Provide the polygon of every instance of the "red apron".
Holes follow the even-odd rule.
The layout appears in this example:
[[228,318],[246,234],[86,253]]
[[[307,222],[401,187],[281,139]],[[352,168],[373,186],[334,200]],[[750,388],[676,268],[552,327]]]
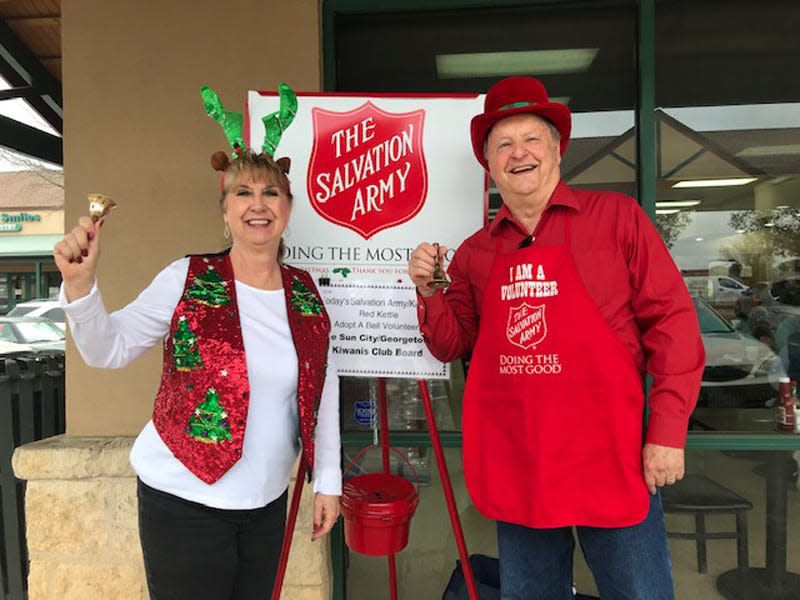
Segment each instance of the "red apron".
[[488,518],[539,528],[570,526],[621,527],[642,523],[649,510],[649,498],[642,472],[643,381],[630,352],[608,324],[584,286],[568,247],[571,216],[561,215],[549,224],[565,223],[564,243],[554,246],[532,245],[505,255],[497,251],[482,301],[480,331],[469,366],[463,409],[463,458],[466,484],[475,507]]

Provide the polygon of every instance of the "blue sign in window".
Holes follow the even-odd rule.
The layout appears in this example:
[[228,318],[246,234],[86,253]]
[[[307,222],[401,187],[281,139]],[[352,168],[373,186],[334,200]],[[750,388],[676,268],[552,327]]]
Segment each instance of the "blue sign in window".
[[363,426],[370,426],[374,425],[376,413],[375,402],[371,400],[365,400],[363,401],[355,401],[354,403],[353,416],[356,423]]

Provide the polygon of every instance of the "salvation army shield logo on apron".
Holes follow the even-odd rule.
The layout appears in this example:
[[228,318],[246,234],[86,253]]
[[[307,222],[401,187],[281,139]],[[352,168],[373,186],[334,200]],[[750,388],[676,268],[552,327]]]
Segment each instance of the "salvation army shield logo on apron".
[[545,305],[532,306],[526,302],[518,306],[510,308],[506,332],[507,338],[511,343],[524,349],[529,349],[537,345],[544,340],[547,334],[547,326],[545,316]]
[[355,231],[365,239],[369,239],[378,232],[408,221],[421,210],[427,195],[428,177],[422,142],[422,131],[424,123],[424,109],[406,113],[389,113],[368,101],[359,108],[345,113],[312,108],[313,134],[313,146],[307,174],[307,192],[312,207],[324,219]]

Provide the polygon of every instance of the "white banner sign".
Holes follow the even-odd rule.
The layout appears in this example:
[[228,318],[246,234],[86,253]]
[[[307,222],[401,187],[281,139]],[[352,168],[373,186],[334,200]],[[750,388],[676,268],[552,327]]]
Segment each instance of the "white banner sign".
[[[425,346],[417,325],[415,291],[405,270],[411,253],[420,242],[440,242],[449,248],[448,259],[461,242],[484,224],[486,176],[472,154],[469,133],[470,119],[482,110],[483,96],[362,96],[298,93],[298,113],[279,144],[276,157],[288,156],[292,159],[290,177],[294,199],[290,228],[285,237],[287,249],[286,262],[313,273],[333,323],[331,344],[340,374],[366,377],[449,378],[449,367],[432,357]],[[279,97],[274,93],[250,92],[248,98],[249,146],[260,149],[264,139],[263,118],[279,109]]]

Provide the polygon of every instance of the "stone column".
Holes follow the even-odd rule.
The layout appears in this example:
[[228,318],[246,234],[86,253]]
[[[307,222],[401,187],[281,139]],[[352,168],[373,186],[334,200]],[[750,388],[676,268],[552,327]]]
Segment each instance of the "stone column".
[[[22,446],[16,450],[12,463],[16,477],[27,481],[25,501],[27,541],[30,564],[28,583],[30,600],[147,600],[148,596],[137,529],[137,509],[135,477],[128,460],[133,437],[84,437],[61,435]],[[326,600],[331,597],[332,576],[328,541],[310,542],[312,517],[311,486],[306,486],[293,541],[282,597],[293,600]]]

